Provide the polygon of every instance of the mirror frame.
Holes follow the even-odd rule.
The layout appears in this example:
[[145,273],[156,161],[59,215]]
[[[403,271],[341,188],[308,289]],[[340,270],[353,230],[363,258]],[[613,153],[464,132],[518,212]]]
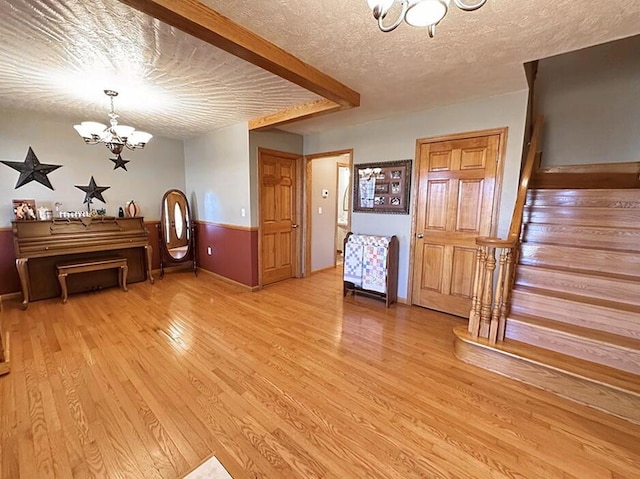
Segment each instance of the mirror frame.
[[[197,265],[195,235],[195,229],[188,200],[185,194],[181,190],[175,189],[169,189],[163,196],[161,204],[161,216],[160,223],[157,225],[158,233],[160,264],[160,278],[164,277],[164,270],[166,266],[172,266],[188,262],[192,262],[194,274],[197,276]],[[185,255],[180,258],[173,257],[170,252],[166,242],[167,234],[166,226],[168,213],[172,218],[175,210],[169,212],[165,205],[171,195],[177,195],[181,197],[184,202],[185,207],[182,213],[185,226],[184,235],[187,235],[187,250]],[[170,222],[175,225],[175,221]]]

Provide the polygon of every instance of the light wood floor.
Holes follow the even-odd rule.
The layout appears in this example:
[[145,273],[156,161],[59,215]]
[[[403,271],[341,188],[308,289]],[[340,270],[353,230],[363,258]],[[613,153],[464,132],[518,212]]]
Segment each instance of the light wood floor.
[[640,427],[460,362],[453,357],[451,329],[463,320],[399,304],[386,311],[381,302],[362,297],[342,299],[340,277],[333,271],[325,271],[303,280],[290,280],[251,294],[205,274],[170,273],[154,284],[131,284],[128,294],[117,289],[70,297],[66,306],[55,300],[35,302],[25,311],[9,300],[0,314],[3,330],[11,330],[11,374],[0,378],[0,459],[2,478],[78,477],[177,478],[214,453],[235,479],[246,478],[518,478],[640,478]]

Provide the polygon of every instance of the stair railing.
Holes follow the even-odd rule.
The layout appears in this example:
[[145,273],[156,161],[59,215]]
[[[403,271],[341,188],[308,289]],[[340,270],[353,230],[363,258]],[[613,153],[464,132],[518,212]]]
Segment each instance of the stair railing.
[[474,338],[487,338],[492,345],[504,339],[506,319],[510,311],[510,301],[515,275],[515,266],[518,260],[520,236],[528,187],[535,166],[543,121],[543,117],[539,115],[536,119],[524,166],[521,172],[519,186],[515,205],[507,238],[480,237],[475,240],[477,246],[475,272],[473,286],[472,305],[469,318],[469,331]]

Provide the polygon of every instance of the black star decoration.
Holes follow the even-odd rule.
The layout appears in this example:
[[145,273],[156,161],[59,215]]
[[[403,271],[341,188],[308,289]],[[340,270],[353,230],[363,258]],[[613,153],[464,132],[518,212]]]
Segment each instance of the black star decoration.
[[37,158],[31,147],[29,147],[27,156],[24,162],[1,161],[4,164],[20,172],[20,175],[16,184],[15,189],[16,189],[34,180],[51,189],[54,190],[54,189],[47,176],[47,175],[63,165],[59,165],[41,164]]
[[90,203],[93,198],[97,199],[104,203],[106,203],[101,193],[110,188],[110,186],[103,187],[101,186],[97,186],[93,176],[92,176],[88,186],[84,186],[74,185],[75,187],[80,189],[86,193],[84,203]]
[[130,162],[130,160],[125,160],[120,156],[122,155],[118,154],[117,158],[110,158],[111,161],[114,162],[114,170],[118,168],[122,168],[126,171],[128,171],[126,167],[126,163]]

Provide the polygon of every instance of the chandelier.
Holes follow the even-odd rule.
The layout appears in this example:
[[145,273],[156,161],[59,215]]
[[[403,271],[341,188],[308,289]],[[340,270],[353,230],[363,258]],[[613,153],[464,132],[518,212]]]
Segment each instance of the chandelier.
[[117,118],[120,116],[114,112],[114,98],[118,96],[118,92],[111,90],[104,90],[104,93],[110,98],[111,110],[109,114],[110,122],[110,127],[98,122],[86,121],[74,126],[74,128],[83,139],[86,144],[93,144],[103,143],[114,154],[119,155],[125,146],[131,150],[143,148],[153,135],[149,133],[141,131],[135,131],[134,127],[118,124]]
[[[432,39],[435,34],[435,27],[447,14],[451,0],[367,0],[368,5],[372,10],[374,18],[378,21],[378,25],[381,31],[385,32],[389,32],[398,27],[403,20],[410,25],[420,27],[428,27],[428,36]],[[462,0],[453,0],[454,4],[459,8],[465,11],[473,11],[478,9],[484,5],[487,0],[478,0],[474,2],[466,2]],[[394,22],[388,25],[384,25],[383,21],[394,3],[401,3],[401,10],[399,16]]]

